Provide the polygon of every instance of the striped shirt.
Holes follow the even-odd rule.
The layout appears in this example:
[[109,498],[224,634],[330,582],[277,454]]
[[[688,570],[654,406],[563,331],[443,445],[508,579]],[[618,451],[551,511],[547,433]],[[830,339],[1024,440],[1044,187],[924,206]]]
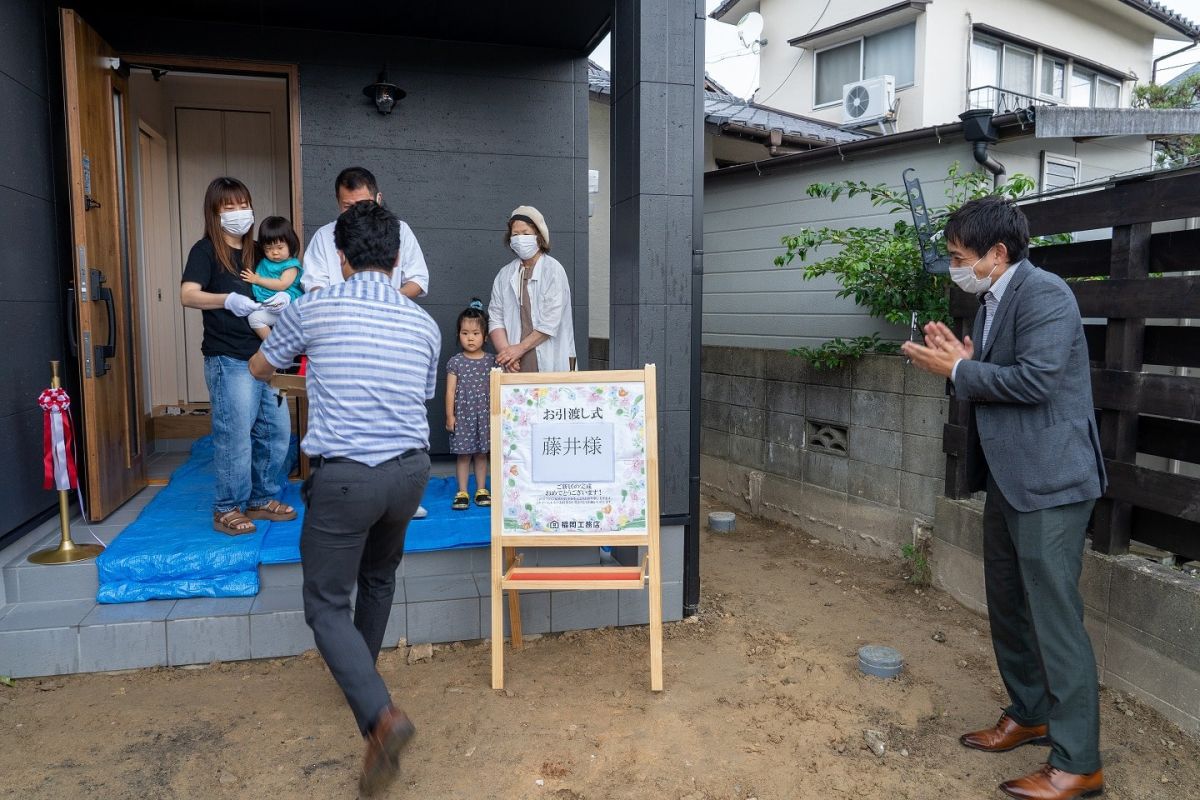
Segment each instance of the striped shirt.
[[310,457],[345,457],[373,466],[413,449],[429,448],[429,427],[425,402],[435,395],[441,332],[427,312],[393,288],[389,275],[376,271],[354,273],[347,281],[298,298],[285,309],[260,351],[275,368],[285,368],[299,354],[307,354],[308,431],[301,445]]

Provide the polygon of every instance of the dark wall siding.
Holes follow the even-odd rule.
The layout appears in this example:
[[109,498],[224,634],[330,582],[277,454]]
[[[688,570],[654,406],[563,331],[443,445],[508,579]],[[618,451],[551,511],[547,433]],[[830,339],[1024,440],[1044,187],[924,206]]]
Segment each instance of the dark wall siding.
[[[333,180],[342,167],[361,164],[377,174],[387,203],[413,228],[430,266],[431,292],[421,303],[441,325],[444,360],[457,351],[455,318],[473,295],[488,300],[494,275],[513,255],[500,243],[508,213],[519,204],[533,204],[544,212],[551,230],[552,251],[572,280],[577,349],[586,359],[587,285],[587,102],[586,61],[557,51],[302,31],[178,24],[112,17],[90,20],[119,51],[217,56],[299,64],[305,239],[336,215]],[[409,92],[390,117],[381,116],[361,93],[386,60],[392,80]],[[441,389],[429,408],[434,452],[447,451]]]
[[55,495],[42,489],[42,415],[34,400],[49,381],[49,360],[63,358],[63,327],[59,249],[54,180],[54,139],[51,128],[45,17],[39,0],[8,0],[0,5],[0,106],[4,117],[0,129],[0,227],[5,243],[0,250],[0,440],[6,465],[0,485],[0,538],[54,505]]

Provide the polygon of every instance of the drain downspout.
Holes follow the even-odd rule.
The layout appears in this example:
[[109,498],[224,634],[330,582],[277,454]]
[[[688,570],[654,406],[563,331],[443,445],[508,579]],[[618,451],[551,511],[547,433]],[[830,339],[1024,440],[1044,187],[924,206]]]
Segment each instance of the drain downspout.
[[989,153],[989,141],[974,141],[973,146],[973,156],[976,162],[993,174],[993,180],[994,188],[998,188],[1003,183],[1006,172],[1005,166]]
[[973,109],[960,114],[959,118],[963,123],[963,133],[965,140],[973,144],[973,158],[993,175],[994,188],[998,188],[1003,183],[1007,168],[988,152],[989,144],[997,142],[999,138],[993,123],[993,109]]

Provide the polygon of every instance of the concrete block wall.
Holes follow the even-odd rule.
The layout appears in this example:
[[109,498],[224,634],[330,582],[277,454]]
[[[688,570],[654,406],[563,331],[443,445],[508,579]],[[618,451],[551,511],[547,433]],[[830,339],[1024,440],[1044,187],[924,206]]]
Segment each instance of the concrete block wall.
[[[1193,735],[1200,735],[1200,580],[1134,555],[1106,556],[1087,550],[1080,585],[1085,607],[1085,624],[1093,644],[1101,683],[1138,697]],[[959,501],[942,498],[937,503],[931,559],[935,584],[978,612],[985,612],[982,515],[982,504],[974,500]]]
[[[947,410],[944,381],[915,370],[899,356],[870,356],[845,369],[820,371],[786,351],[704,346],[702,361],[701,418],[702,483],[705,490],[736,509],[803,527],[820,538],[877,556],[895,556],[901,544],[910,541],[914,519],[933,520],[936,500],[945,489],[941,431]],[[813,435],[824,424],[845,432],[836,452],[821,447]]]

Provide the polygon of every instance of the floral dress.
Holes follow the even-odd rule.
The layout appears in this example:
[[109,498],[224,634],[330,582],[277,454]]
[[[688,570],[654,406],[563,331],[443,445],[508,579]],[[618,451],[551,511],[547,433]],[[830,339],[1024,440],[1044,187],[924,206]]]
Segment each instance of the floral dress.
[[490,409],[489,398],[490,372],[496,366],[495,355],[486,352],[478,359],[467,358],[462,352],[450,357],[447,366],[447,373],[458,376],[454,401],[455,429],[449,436],[450,450],[456,454],[488,453],[490,448]]

